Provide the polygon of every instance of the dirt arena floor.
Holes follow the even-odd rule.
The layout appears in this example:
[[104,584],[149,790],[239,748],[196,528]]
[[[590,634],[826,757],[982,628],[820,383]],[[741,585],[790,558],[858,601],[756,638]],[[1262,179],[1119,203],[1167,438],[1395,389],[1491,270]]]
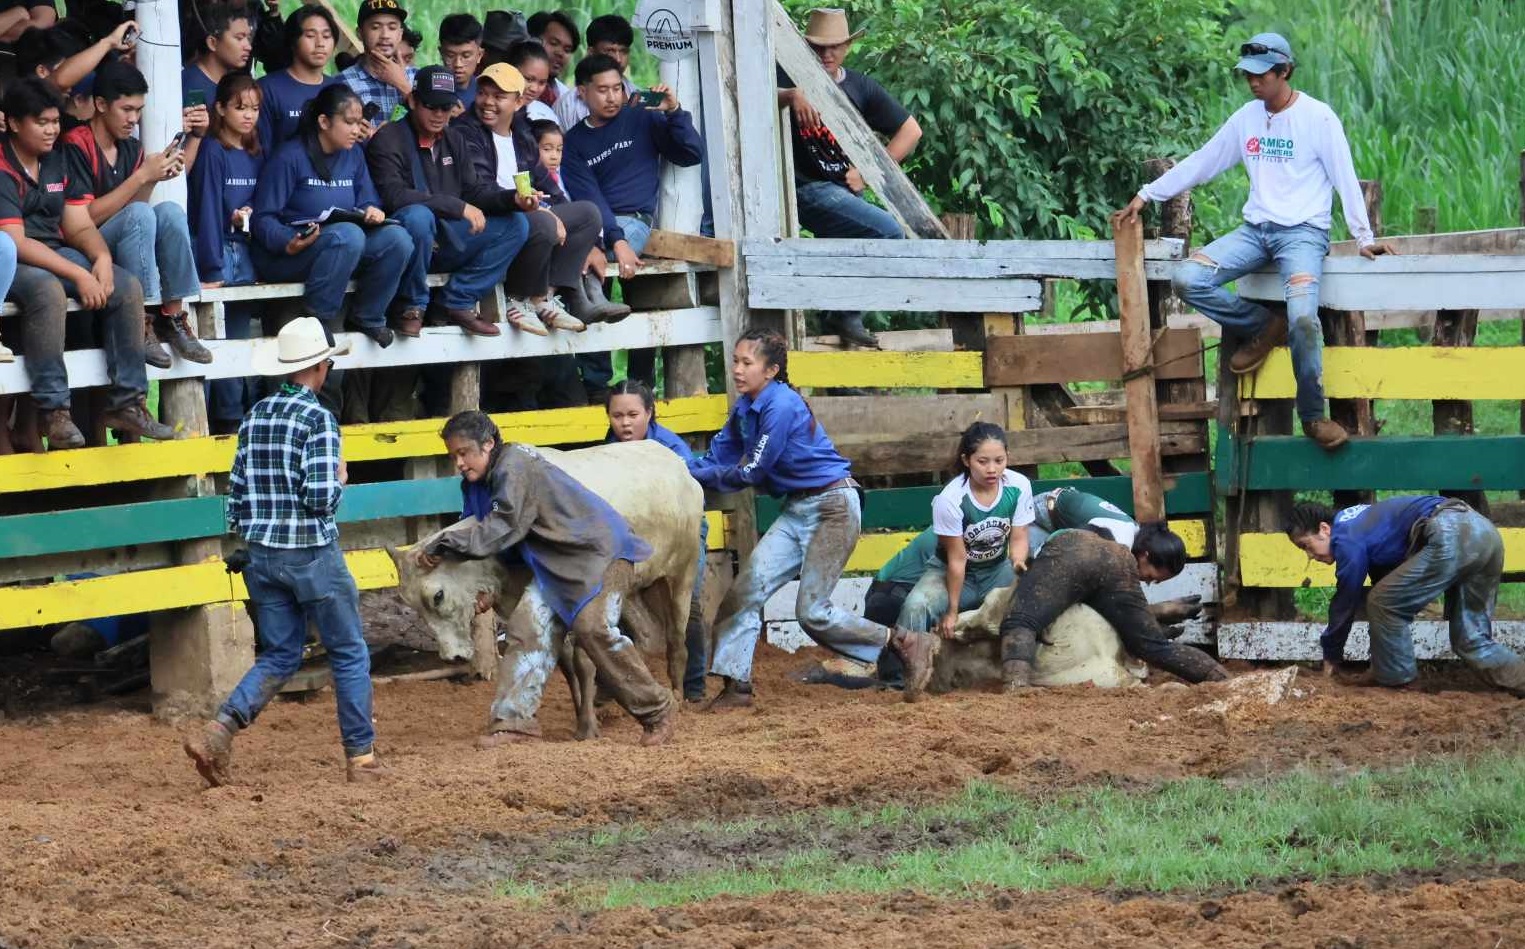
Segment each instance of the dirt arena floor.
[[[726,898],[674,909],[591,912],[549,901],[535,907],[493,894],[514,873],[554,885],[587,872],[566,840],[616,824],[774,816],[810,807],[939,801],[979,778],[1038,796],[1096,783],[1130,788],[1195,774],[1233,783],[1301,767],[1328,771],[1519,748],[1525,743],[1525,702],[1481,691],[1373,692],[1299,675],[1294,698],[1209,712],[1200,706],[1233,695],[1225,687],[1055,690],[1027,698],[958,693],[907,706],[895,692],[849,692],[790,681],[802,659],[761,649],[756,710],[726,717],[683,713],[674,744],[652,750],[637,748],[638,726],[623,716],[606,717],[602,740],[573,743],[571,705],[558,677],[547,697],[544,742],[480,753],[473,744],[493,691],[490,683],[400,682],[377,688],[378,745],[393,773],[381,787],[345,785],[330,695],[275,704],[236,744],[235,786],[206,791],[178,746],[180,732],[143,714],[141,698],[106,707],[34,715],[0,722],[0,947],[317,946],[1087,947],[1112,944],[1235,947],[1508,946],[1525,942],[1525,871],[1508,865],[1177,898],[1101,892],[991,893],[972,900],[920,896]],[[621,849],[619,872],[638,879],[724,866],[729,856],[693,839],[656,835],[649,846]]]

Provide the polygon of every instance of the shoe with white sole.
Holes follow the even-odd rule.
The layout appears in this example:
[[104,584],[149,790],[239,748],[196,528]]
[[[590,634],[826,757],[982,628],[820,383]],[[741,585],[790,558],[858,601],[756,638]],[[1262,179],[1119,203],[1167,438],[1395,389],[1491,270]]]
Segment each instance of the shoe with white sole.
[[549,335],[549,331],[537,315],[534,307],[526,299],[509,296],[506,300],[506,319],[512,328],[531,334],[544,337]]
[[584,322],[571,315],[566,309],[559,296],[550,295],[546,299],[535,305],[536,313],[541,322],[550,329],[574,332],[584,332],[587,327]]

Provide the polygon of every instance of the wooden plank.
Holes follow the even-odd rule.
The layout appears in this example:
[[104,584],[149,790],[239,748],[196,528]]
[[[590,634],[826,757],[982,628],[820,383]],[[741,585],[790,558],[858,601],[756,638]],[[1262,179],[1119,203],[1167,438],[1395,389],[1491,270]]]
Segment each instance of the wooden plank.
[[[762,238],[749,235],[741,246],[749,269],[759,257],[780,257],[800,259],[831,257],[879,259],[999,260],[1009,258],[1036,258],[1069,259],[1101,262],[1109,268],[1114,267],[1115,249],[1113,241],[1023,240],[952,240],[900,242],[852,238]],[[1184,242],[1178,239],[1162,238],[1145,242],[1146,261],[1183,259]]]
[[735,265],[736,251],[735,242],[657,228],[652,231],[643,251],[643,256],[675,259],[708,264],[718,267],[731,267]]
[[[773,29],[771,11],[762,3],[731,4],[731,45],[734,52],[734,74],[730,88],[736,104],[736,138],[727,138],[724,144],[735,149],[739,162],[740,204],[733,210],[743,223],[739,233],[747,237],[776,237],[783,233],[780,191],[782,182],[774,155],[778,136],[778,106],[776,89],[777,31]],[[717,237],[726,233],[717,230]]]
[[[1320,661],[1322,656],[1318,640],[1324,628],[1321,624],[1292,622],[1248,622],[1220,624],[1217,637],[1219,658],[1258,661]],[[1435,621],[1417,621],[1410,626],[1416,658],[1423,660],[1448,660],[1456,658],[1450,649],[1448,624]],[[1495,621],[1492,626],[1493,638],[1517,651],[1525,651],[1525,621]],[[1345,652],[1346,660],[1365,661],[1370,657],[1369,625],[1363,621],[1353,624]]]
[[1155,373],[1156,359],[1151,342],[1147,287],[1144,272],[1142,225],[1136,216],[1126,224],[1119,215],[1112,223],[1117,255],[1116,275],[1119,304],[1123,378],[1127,407],[1127,425],[1135,510],[1142,522],[1164,519],[1161,455],[1159,448],[1159,420],[1156,406]]
[[[830,130],[869,188],[876,194],[904,229],[907,237],[942,239],[948,236],[946,230],[893,158],[887,152],[856,107],[823,68],[781,5],[774,0],[767,0],[766,7],[771,20],[773,50],[778,63],[820,114],[822,123]],[[765,88],[776,89],[773,82]]]
[[[385,349],[357,333],[335,334],[351,343],[350,354],[335,359],[337,369],[440,364],[679,345],[695,345],[722,340],[719,310],[709,306],[637,314],[617,323],[595,323],[582,333],[554,333],[545,338],[507,330],[499,337],[468,336],[457,327],[425,327],[421,339],[403,340]],[[256,348],[275,344],[270,340],[207,340],[205,344],[214,354],[214,362],[207,366],[176,359],[169,369],[148,368],[149,380],[202,378],[211,379],[236,378],[255,375],[251,359]],[[65,361],[71,388],[106,385],[109,381],[102,349],[67,351]],[[31,391],[24,357],[18,356],[14,363],[0,364],[0,395]]]
[[[1429,399],[1514,400],[1525,398],[1525,347],[1430,348],[1425,346],[1394,348],[1325,348],[1324,353],[1324,383],[1327,398]],[[1252,384],[1256,399],[1293,399],[1296,391],[1288,349],[1276,349],[1254,376],[1241,377],[1240,397],[1249,398]]]
[[[1516,227],[1462,232],[1398,236],[1382,235],[1381,239],[1392,244],[1399,253],[1404,255],[1481,254],[1516,255],[1525,253],[1525,227]],[[1359,249],[1354,239],[1331,244],[1330,257],[1353,257],[1358,255]]]
[[1323,451],[1308,439],[1299,436],[1259,437],[1252,445],[1244,473],[1243,443],[1220,434],[1216,470],[1220,493],[1229,494],[1242,487],[1252,490],[1393,490],[1408,491],[1525,489],[1525,435],[1460,437],[1390,436],[1352,441],[1335,456]]
[[[984,357],[986,385],[994,386],[1119,380],[1124,374],[1120,333],[1088,333],[1079,335],[998,337],[991,340]],[[1155,377],[1163,379],[1200,378],[1203,373],[1200,336],[1195,330],[1167,329],[1154,346]]]
[[[1239,566],[1244,585],[1270,588],[1331,587],[1335,585],[1334,567],[1311,560],[1282,533],[1245,533],[1241,539]],[[1525,573],[1525,528],[1506,528],[1500,528],[1505,550],[1505,573],[1512,574]]]
[[795,352],[790,355],[790,377],[795,385],[805,387],[827,387],[981,389],[985,386],[980,353],[903,353],[868,351],[851,351],[832,353]]
[[[42,454],[27,453],[0,457],[0,494],[220,473],[230,470],[237,438],[224,436],[170,442],[88,448]],[[441,419],[425,419],[405,422],[347,426],[342,429],[344,457],[348,461],[365,461],[438,455],[444,450],[438,435]],[[600,407],[588,407],[493,415],[505,438],[545,445],[601,441],[607,429],[607,416]],[[658,402],[658,413],[664,425],[680,433],[713,432],[723,426],[728,410],[724,396],[710,395]]]
[[[994,421],[1002,418],[1003,406],[1000,397],[987,393],[921,396],[849,396],[811,397],[809,403],[812,412],[828,434],[835,439],[878,439],[890,441],[912,434],[941,434],[950,439],[974,422],[983,420]],[[886,425],[887,415],[893,418],[893,426]]]
[[[1320,285],[1320,306],[1338,310],[1518,309],[1525,296],[1525,256],[1477,255],[1378,257],[1371,261],[1358,257],[1327,257]],[[1238,292],[1247,299],[1278,302],[1285,298],[1280,273],[1261,271],[1243,276],[1237,282]]]
[[[970,258],[881,256],[855,258],[801,253],[791,256],[767,254],[747,257],[748,274],[755,277],[835,277],[924,279],[953,278],[990,282],[1027,278],[1115,279],[1115,265],[1111,260],[1043,257]],[[1149,261],[1145,270],[1150,279],[1169,280],[1175,265],[1173,261]]]
[[76,551],[184,540],[220,535],[226,530],[225,503],[222,497],[194,497],[110,506],[0,517],[0,559],[34,557]]
[[[1112,423],[1126,416],[1126,403],[1084,404],[1063,410],[1063,416],[1069,424],[1078,425]],[[1217,401],[1199,401],[1183,404],[1162,403],[1158,405],[1157,412],[1160,420],[1207,420],[1217,416]]]
[[[1028,464],[1111,460],[1128,457],[1128,430],[1125,424],[1119,424],[1007,430],[1008,453]],[[926,436],[913,436],[889,442],[877,437],[869,439],[834,439],[835,446],[852,464],[855,471],[865,475],[901,474],[933,471],[944,472],[951,463],[955,432]],[[1192,422],[1167,422],[1162,424],[1158,443],[1162,455],[1198,454],[1206,451],[1207,439],[1200,426]]]
[[748,302],[751,307],[769,309],[874,309],[898,311],[1001,312],[1036,312],[1041,306],[1041,282],[1034,280],[969,281],[955,278],[881,278],[848,276],[826,277],[780,277],[748,274]]
[[[892,352],[952,352],[956,350],[952,329],[942,328],[881,331],[875,334],[881,351]],[[837,352],[849,347],[839,336],[829,334],[805,339],[802,349],[808,352]]]

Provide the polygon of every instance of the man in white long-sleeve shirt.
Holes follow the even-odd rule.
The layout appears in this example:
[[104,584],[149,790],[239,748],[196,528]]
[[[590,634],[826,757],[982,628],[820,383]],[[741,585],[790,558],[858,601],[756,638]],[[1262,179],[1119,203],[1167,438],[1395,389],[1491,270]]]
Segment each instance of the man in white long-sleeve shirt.
[[[1130,222],[1149,201],[1164,201],[1212,179],[1239,161],[1247,169],[1251,187],[1240,227],[1196,253],[1176,270],[1174,286],[1181,299],[1223,326],[1238,344],[1229,361],[1232,372],[1248,373],[1259,367],[1274,348],[1290,341],[1297,390],[1296,405],[1303,432],[1328,451],[1341,447],[1349,438],[1342,425],[1326,417],[1322,380],[1322,332],[1318,316],[1318,288],[1329,243],[1333,191],[1338,191],[1346,221],[1365,258],[1395,251],[1374,239],[1341,121],[1326,104],[1290,87],[1295,66],[1289,42],[1277,33],[1262,33],[1242,45],[1236,71],[1243,73],[1254,100],[1236,111],[1207,144],[1140,191],[1120,214]],[[1287,309],[1285,318],[1223,289],[1223,285],[1274,260],[1284,282]]]

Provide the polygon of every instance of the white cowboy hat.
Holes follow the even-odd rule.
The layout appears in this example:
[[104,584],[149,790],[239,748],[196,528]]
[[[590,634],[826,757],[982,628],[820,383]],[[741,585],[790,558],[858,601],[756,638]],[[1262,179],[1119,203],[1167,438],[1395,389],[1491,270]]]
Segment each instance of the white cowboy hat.
[[861,29],[855,32],[849,32],[849,22],[845,10],[838,8],[818,8],[810,11],[807,25],[804,36],[809,43],[819,46],[834,46],[853,41],[862,36],[867,30]]
[[308,316],[298,318],[286,324],[273,342],[266,340],[255,351],[252,361],[254,371],[262,376],[284,377],[312,366],[330,357],[348,354],[348,343],[335,343],[333,337],[317,318]]

